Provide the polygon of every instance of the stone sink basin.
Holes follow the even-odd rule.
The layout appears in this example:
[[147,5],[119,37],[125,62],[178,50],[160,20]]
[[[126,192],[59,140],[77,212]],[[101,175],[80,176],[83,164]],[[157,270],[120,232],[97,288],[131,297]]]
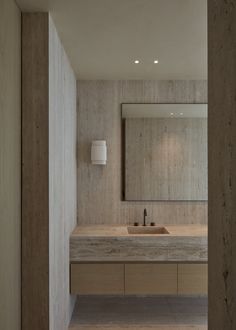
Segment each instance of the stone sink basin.
[[154,235],[169,234],[168,230],[164,227],[140,226],[128,226],[127,228],[128,234],[138,234],[142,235],[145,234]]

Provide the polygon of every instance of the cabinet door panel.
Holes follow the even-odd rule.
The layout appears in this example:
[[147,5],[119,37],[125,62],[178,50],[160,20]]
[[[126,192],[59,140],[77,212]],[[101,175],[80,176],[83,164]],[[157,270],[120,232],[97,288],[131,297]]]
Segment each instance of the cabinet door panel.
[[179,264],[178,267],[178,293],[181,294],[207,294],[207,264]]
[[177,294],[177,264],[125,264],[125,293],[128,294]]
[[71,264],[71,293],[74,294],[124,294],[124,264]]

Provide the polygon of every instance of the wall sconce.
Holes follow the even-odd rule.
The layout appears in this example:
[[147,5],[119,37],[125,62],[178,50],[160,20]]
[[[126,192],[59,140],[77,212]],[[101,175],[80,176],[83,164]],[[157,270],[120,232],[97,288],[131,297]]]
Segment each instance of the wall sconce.
[[91,158],[92,164],[97,165],[106,165],[107,157],[107,150],[106,141],[104,140],[95,140],[97,141],[92,141],[91,154]]

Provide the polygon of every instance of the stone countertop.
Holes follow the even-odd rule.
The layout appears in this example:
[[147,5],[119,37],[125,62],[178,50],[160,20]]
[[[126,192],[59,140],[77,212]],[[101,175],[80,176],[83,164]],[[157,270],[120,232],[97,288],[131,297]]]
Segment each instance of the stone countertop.
[[207,262],[207,225],[158,225],[157,223],[156,227],[164,227],[168,230],[169,234],[128,234],[127,225],[101,225],[79,226],[72,232],[70,239],[70,261],[73,262]]

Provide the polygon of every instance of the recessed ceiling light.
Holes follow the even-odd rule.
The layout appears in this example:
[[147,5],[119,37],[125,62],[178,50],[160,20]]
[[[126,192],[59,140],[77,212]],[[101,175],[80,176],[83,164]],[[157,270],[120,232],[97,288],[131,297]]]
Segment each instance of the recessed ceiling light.
[[171,116],[175,115],[173,114],[175,113],[170,113]]
[[139,60],[135,60],[134,62],[135,64],[139,64],[141,62]]
[[160,62],[158,60],[154,60],[154,64],[158,64]]
[[183,114],[184,113],[180,113],[181,117]]

